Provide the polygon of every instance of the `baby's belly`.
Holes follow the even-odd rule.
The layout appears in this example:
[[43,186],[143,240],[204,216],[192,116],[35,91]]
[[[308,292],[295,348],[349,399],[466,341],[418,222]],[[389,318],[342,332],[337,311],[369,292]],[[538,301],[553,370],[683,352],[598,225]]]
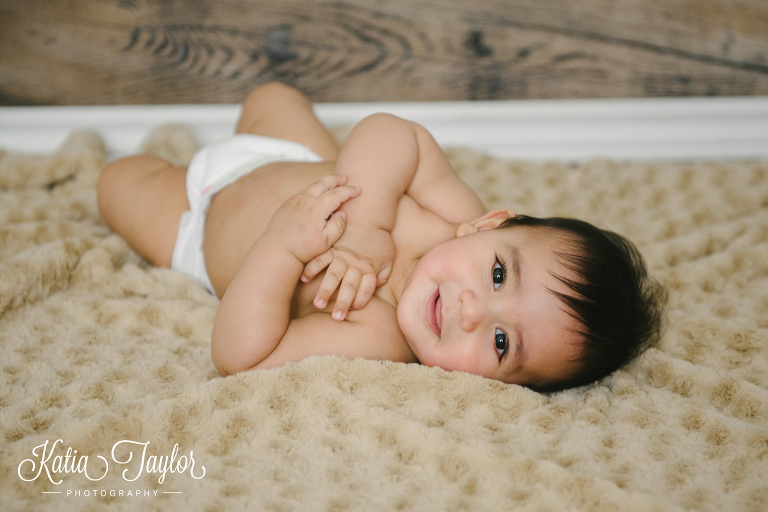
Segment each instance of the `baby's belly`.
[[203,245],[207,271],[218,296],[221,297],[241,265],[250,247],[266,229],[273,214],[288,198],[304,190],[321,177],[335,172],[335,162],[305,163],[281,162],[268,165],[255,171],[223,189],[212,200],[206,221]]

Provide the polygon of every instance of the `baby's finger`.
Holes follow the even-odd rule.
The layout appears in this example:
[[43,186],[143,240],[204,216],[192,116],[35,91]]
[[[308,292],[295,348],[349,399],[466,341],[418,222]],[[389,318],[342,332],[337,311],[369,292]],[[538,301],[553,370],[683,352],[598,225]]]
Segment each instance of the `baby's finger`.
[[331,217],[326,221],[326,225],[323,229],[323,233],[325,240],[325,242],[329,248],[341,238],[346,228],[346,223],[347,217],[345,212],[341,211],[337,211],[331,215]]
[[354,186],[346,185],[331,189],[322,194],[322,195],[319,199],[325,211],[329,213],[335,211],[346,201],[357,196],[361,193],[361,189]]
[[339,289],[333,313],[333,318],[340,321],[344,319],[358,291],[363,273],[358,269],[353,267],[347,270]]
[[323,309],[343,278],[347,270],[347,263],[341,259],[334,259],[329,266],[324,276],[319,289],[314,300],[314,305],[319,309]]
[[333,261],[333,256],[330,250],[329,250],[314,258],[305,265],[303,272],[301,276],[301,281],[306,283],[312,280],[316,276]]
[[376,289],[376,277],[372,274],[364,274],[362,278],[358,289],[351,307],[352,310],[361,310],[369,302]]
[[348,177],[334,174],[330,175],[324,176],[307,188],[306,192],[315,197],[318,197],[327,191],[343,185],[347,180]]
[[392,264],[390,261],[378,274],[376,280],[376,286],[381,286],[385,284],[388,280],[390,276],[392,269]]

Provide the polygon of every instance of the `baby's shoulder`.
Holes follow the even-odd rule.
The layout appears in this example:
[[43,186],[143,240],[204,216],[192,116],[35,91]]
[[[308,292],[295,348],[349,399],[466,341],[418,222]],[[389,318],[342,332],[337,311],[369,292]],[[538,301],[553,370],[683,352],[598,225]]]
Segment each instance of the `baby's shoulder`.
[[397,335],[402,337],[402,333],[397,322],[397,309],[391,304],[376,292],[363,309],[357,310],[352,310],[348,312],[346,321],[359,326],[367,330],[371,329],[380,331],[389,335]]
[[287,329],[280,342],[273,352],[254,368],[264,369],[278,367],[290,362],[297,362],[311,356],[328,355],[335,355],[351,359],[359,358],[405,362],[415,362],[416,360],[399,328],[397,321],[396,309],[382,298],[374,296],[363,309],[349,312],[345,321],[337,321],[332,318],[329,311],[316,311],[291,319]]
[[[398,324],[396,308],[381,298],[374,296],[366,307],[359,311],[361,319],[354,316],[353,320],[364,326],[365,338],[374,344],[373,353],[365,357],[369,359],[389,360],[403,362],[416,362],[415,356],[411,350]],[[358,339],[357,342],[365,342],[365,339]]]
[[341,322],[331,319],[335,323],[348,328],[340,330],[350,351],[349,358],[360,357],[368,359],[387,360],[403,362],[415,362],[416,360],[398,324],[396,307],[381,297],[374,295],[369,302],[363,309],[349,312],[345,321]]
[[407,362],[416,361],[399,326],[397,318],[397,309],[391,303],[379,296],[374,295],[365,307],[359,310],[349,311],[346,318],[343,322],[339,322],[326,315],[334,327],[339,327],[337,332],[344,338],[343,343],[349,347],[351,351],[350,355],[372,359],[389,360]]

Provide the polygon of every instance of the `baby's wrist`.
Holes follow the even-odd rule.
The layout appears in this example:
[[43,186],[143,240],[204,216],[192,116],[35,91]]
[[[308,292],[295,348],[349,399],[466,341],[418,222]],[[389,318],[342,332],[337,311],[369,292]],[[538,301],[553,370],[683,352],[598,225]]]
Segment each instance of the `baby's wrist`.
[[298,248],[294,247],[296,241],[291,237],[286,235],[286,233],[279,230],[271,229],[267,229],[259,238],[256,242],[267,250],[275,253],[275,257],[286,259],[294,262],[303,269],[304,262],[300,256],[301,252]]

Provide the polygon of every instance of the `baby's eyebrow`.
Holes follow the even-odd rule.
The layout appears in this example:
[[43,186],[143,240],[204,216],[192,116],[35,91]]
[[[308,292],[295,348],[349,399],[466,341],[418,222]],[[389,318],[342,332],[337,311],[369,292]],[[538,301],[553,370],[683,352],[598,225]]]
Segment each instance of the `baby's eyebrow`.
[[[515,283],[515,290],[521,290],[522,271],[521,273],[522,260],[522,256],[518,247],[507,242],[504,246],[507,261],[510,263],[512,277]],[[525,345],[523,342],[523,334],[519,327],[515,327],[515,353],[509,365],[508,375],[514,374],[522,370],[526,357]]]
[[515,353],[511,363],[510,363],[507,375],[512,375],[522,370],[525,363],[527,354],[523,340],[522,332],[518,329],[515,329],[516,333],[516,340]]
[[505,245],[506,259],[511,263],[511,269],[516,288],[519,289],[521,285],[521,262],[522,258],[519,250],[516,246],[507,243]]

